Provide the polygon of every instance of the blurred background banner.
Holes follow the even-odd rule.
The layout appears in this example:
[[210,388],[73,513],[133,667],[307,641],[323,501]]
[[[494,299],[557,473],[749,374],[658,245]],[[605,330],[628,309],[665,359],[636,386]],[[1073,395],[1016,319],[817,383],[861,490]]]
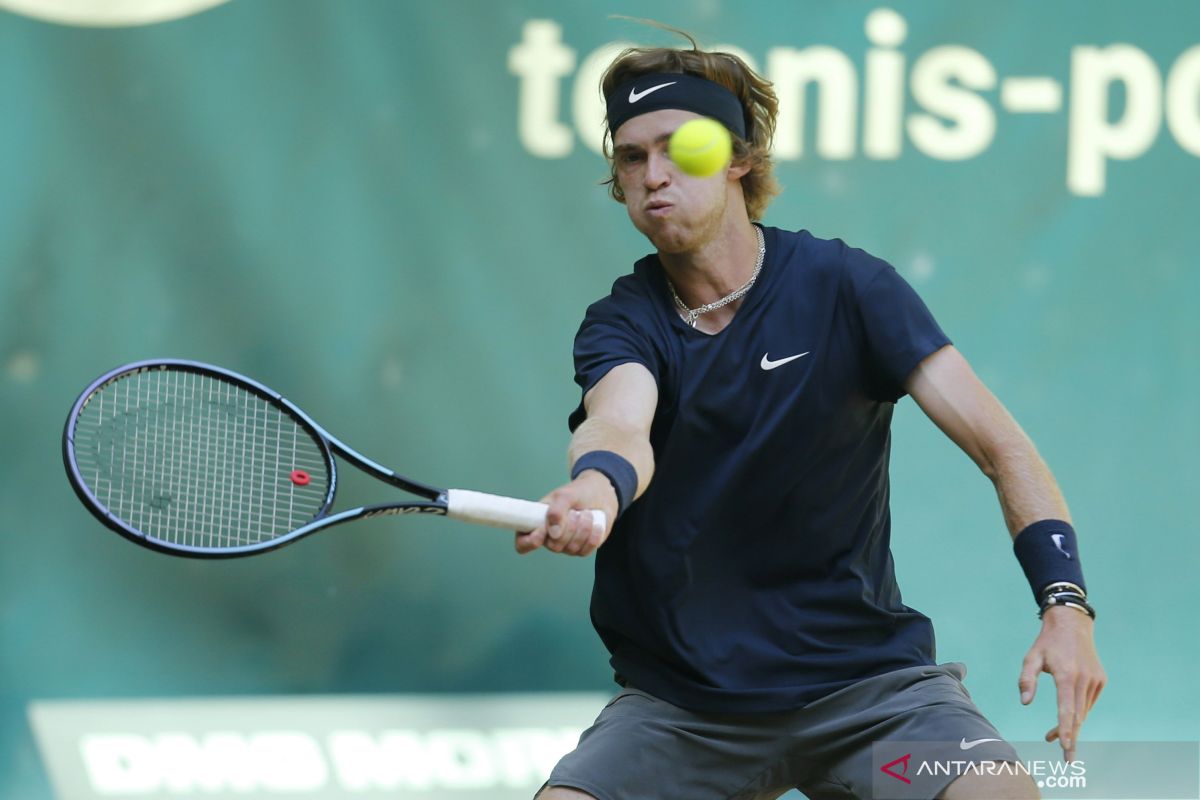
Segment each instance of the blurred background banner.
[[[253,697],[408,695],[609,692],[612,677],[587,615],[592,563],[541,553],[518,559],[506,534],[440,520],[383,518],[332,531],[263,557],[215,563],[170,559],[136,548],[102,528],[76,502],[62,472],[60,438],[67,409],[87,382],[118,363],[169,356],[219,364],[269,384],[366,456],[428,481],[538,499],[565,478],[566,415],[577,402],[570,343],[585,309],[650,248],[600,184],[598,73],[624,44],[678,44],[670,34],[610,15],[649,17],[692,31],[704,46],[736,51],[774,81],[782,102],[775,156],[785,192],[768,210],[765,223],[843,239],[890,261],[916,287],[957,345],[1031,435],[1063,486],[1079,532],[1110,686],[1084,728],[1085,740],[1198,740],[1196,525],[1200,300],[1200,3],[1114,0],[835,2],[784,0],[641,2],[323,0],[0,0],[0,409],[5,420],[0,501],[8,513],[0,553],[0,798],[53,797],[29,721],[30,704]],[[1019,706],[1015,680],[1039,624],[988,480],[907,401],[899,403],[893,442],[893,542],[904,601],[935,619],[940,660],[965,660],[971,694],[1009,739],[1038,740],[1056,723],[1053,686],[1045,679],[1032,709]],[[368,503],[387,491],[346,475],[342,503]],[[135,735],[115,713],[106,733]]]
[[515,800],[532,797],[561,755],[573,749],[583,728],[608,697],[602,693],[514,693],[506,695],[262,697],[156,700],[34,702],[29,717],[57,796],[73,798],[191,795],[229,797],[453,797],[462,799]]

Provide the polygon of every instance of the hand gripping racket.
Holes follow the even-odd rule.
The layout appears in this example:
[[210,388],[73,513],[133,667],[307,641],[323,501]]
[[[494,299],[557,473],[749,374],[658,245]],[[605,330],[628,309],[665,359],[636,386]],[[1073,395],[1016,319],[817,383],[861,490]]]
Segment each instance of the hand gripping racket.
[[[531,530],[544,524],[547,505],[467,490],[437,488],[405,478],[355,452],[325,431],[291,402],[257,382],[215,366],[180,360],[141,361],[114,369],[94,381],[74,404],[64,430],[63,452],[68,478],[81,501],[103,524],[138,544],[167,554],[195,557],[234,557],[270,551],[317,531],[354,520],[389,514],[432,514],[510,530]],[[395,502],[330,513],[337,486],[335,455],[376,478],[423,499],[417,502]],[[593,525],[605,525],[603,512],[593,510]]]

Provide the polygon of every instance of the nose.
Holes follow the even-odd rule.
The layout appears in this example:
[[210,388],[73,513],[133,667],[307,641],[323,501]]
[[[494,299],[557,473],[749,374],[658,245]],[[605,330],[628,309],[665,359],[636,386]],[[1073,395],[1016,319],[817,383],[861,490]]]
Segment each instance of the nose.
[[644,177],[644,184],[646,188],[652,191],[663,188],[671,183],[671,171],[673,167],[673,163],[665,152],[653,152],[648,155]]

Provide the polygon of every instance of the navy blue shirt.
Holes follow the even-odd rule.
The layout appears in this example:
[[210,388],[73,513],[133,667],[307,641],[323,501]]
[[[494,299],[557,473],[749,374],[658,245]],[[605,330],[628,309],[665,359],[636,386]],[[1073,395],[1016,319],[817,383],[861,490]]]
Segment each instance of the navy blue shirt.
[[[613,367],[630,361],[644,365],[658,382],[659,398],[650,435],[657,468],[647,491],[627,510],[598,554],[590,615],[621,680],[682,707],[721,713],[791,710],[866,677],[909,666],[934,663],[934,637],[930,620],[902,603],[891,558],[888,467],[891,416],[908,375],[922,359],[950,342],[919,297],[889,264],[837,241],[765,227],[766,257],[759,278],[728,326],[713,336],[688,327],[674,310],[657,255],[638,260],[633,273],[615,281],[610,295],[589,307],[575,341],[576,380],[585,393]],[[586,418],[582,403],[569,418],[572,431]]]

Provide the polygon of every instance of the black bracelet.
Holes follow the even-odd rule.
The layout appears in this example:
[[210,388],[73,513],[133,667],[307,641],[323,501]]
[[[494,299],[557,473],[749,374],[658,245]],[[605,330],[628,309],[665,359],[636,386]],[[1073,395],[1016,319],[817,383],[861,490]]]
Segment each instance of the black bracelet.
[[1057,581],[1045,587],[1041,592],[1041,599],[1044,599],[1048,595],[1060,592],[1071,592],[1082,595],[1086,598],[1086,592],[1083,587],[1073,583],[1065,581]]
[[1056,606],[1071,606],[1085,613],[1094,620],[1096,616],[1095,610],[1088,602],[1085,596],[1077,592],[1069,591],[1059,591],[1046,594],[1042,599],[1038,615],[1039,619],[1043,618],[1046,611],[1050,608]]

